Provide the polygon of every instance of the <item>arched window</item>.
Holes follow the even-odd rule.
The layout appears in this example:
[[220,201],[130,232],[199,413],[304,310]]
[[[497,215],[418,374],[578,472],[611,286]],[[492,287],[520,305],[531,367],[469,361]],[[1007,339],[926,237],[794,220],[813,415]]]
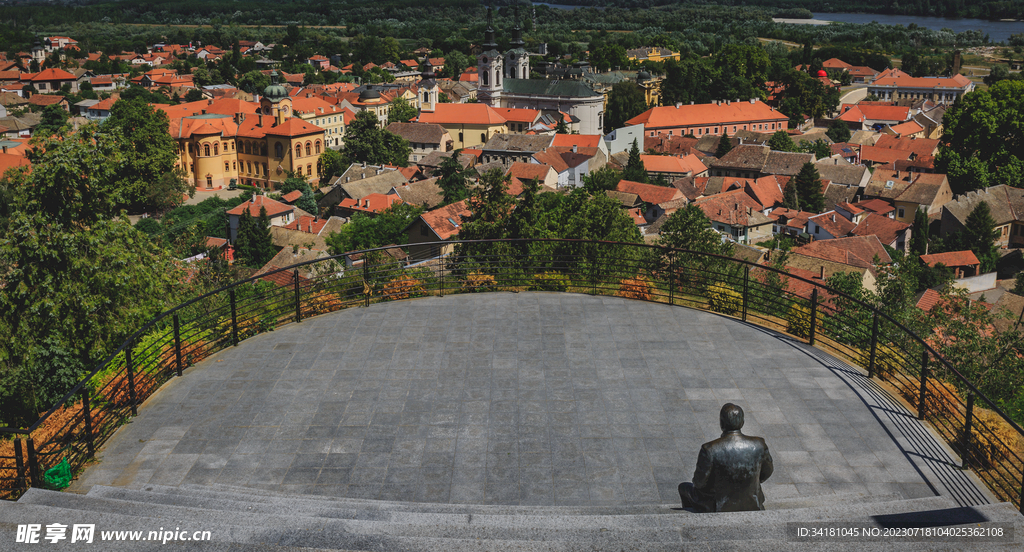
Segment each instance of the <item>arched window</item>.
[[500,72],[499,72],[495,74],[495,86],[500,86],[501,84],[501,76]]
[[193,144],[189,143],[187,145],[187,150],[188,154],[192,154],[192,145]]
[[268,166],[265,162],[262,166],[263,170],[263,174],[265,177],[269,175]]
[[247,162],[247,172],[248,174],[252,174],[253,171],[251,162]]
[[301,144],[296,144],[295,147],[295,156],[297,157],[301,157]]
[[422,101],[425,103],[429,103],[429,94],[426,92],[424,92]]
[[209,144],[204,144],[203,146],[204,156],[210,156],[210,148]]
[[486,71],[479,76],[482,80],[483,84],[483,86],[488,86],[488,79],[489,73]]
[[321,152],[321,144],[320,140],[316,140],[315,143],[315,153],[319,155]]
[[219,144],[215,142],[213,145],[213,152],[215,156],[218,155],[219,155],[218,148],[219,150],[218,146]]
[[247,155],[252,153],[252,143],[247,141],[245,142],[244,143],[244,151]]
[[313,174],[312,170],[312,166],[311,164],[307,164],[306,168],[306,172],[307,176],[312,176]]
[[278,142],[276,143],[275,144],[275,158],[279,158],[283,157],[283,148],[282,143]]
[[311,144],[308,140],[305,145],[306,155],[308,156],[312,155],[312,148]]
[[486,143],[486,133],[481,133],[481,141],[482,143]]

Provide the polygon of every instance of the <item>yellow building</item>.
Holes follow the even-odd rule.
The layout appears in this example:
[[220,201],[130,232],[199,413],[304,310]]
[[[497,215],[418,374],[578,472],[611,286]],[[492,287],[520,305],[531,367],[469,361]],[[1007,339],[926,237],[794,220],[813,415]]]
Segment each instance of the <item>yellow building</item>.
[[641,63],[645,61],[656,62],[662,62],[670,60],[680,61],[681,57],[680,52],[673,52],[667,48],[655,47],[645,47],[641,48],[628,50],[626,52],[627,59],[633,62]]
[[318,157],[326,149],[325,129],[294,116],[292,101],[284,88],[274,83],[265,90],[256,113],[247,113],[248,109],[230,114],[209,112],[205,108],[196,113],[170,118],[169,131],[178,143],[179,156],[178,165],[186,172],[188,180],[199,189],[217,189],[230,184],[231,180],[244,184],[272,189],[286,178],[290,172],[316,182],[319,178]]
[[452,103],[441,103],[436,105],[433,112],[421,112],[417,122],[438,124],[446,129],[452,137],[454,149],[472,148],[484,145],[490,137],[497,133],[507,133],[507,120],[487,104],[481,103],[456,104]]

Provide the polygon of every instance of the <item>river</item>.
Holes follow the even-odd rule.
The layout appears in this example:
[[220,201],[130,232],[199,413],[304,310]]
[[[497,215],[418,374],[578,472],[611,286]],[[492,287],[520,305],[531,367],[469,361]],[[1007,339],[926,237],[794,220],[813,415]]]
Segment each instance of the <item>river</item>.
[[830,13],[814,13],[814,19],[819,20],[863,24],[874,22],[887,25],[908,25],[914,22],[920,27],[936,30],[947,28],[959,33],[968,30],[979,30],[989,35],[990,41],[995,42],[1007,42],[1011,34],[1024,33],[1024,22],[1018,21],[992,21],[977,19],[950,19],[935,17],[888,15],[880,14]]

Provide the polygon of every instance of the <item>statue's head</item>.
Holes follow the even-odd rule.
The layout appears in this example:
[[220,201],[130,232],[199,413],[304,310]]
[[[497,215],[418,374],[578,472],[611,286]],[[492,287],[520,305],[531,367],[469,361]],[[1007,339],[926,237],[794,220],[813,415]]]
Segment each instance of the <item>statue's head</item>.
[[744,414],[742,408],[732,403],[727,403],[722,408],[720,412],[720,424],[722,431],[736,431],[741,429],[744,423]]

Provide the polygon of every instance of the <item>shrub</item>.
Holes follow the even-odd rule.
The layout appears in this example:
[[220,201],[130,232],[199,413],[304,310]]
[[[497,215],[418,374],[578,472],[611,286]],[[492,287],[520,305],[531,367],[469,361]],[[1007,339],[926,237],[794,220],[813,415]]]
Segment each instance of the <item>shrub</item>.
[[736,291],[724,283],[720,282],[716,282],[709,287],[708,292],[708,305],[710,310],[729,315],[742,312],[742,294]]
[[387,299],[394,300],[404,299],[422,294],[424,290],[424,285],[423,281],[406,274],[403,274],[398,277],[386,282],[382,287],[380,295]]
[[547,291],[567,291],[571,283],[570,278],[566,275],[555,272],[543,273],[534,274],[532,283],[528,290]]
[[651,300],[651,285],[644,276],[638,275],[637,277],[622,280],[619,286],[619,290],[616,295],[620,297],[643,300]]
[[463,284],[463,289],[470,292],[489,291],[496,288],[496,281],[493,275],[478,272],[473,272],[468,274]]
[[809,338],[811,329],[811,311],[810,307],[800,302],[796,302],[789,308],[787,330],[792,335],[802,338]]

